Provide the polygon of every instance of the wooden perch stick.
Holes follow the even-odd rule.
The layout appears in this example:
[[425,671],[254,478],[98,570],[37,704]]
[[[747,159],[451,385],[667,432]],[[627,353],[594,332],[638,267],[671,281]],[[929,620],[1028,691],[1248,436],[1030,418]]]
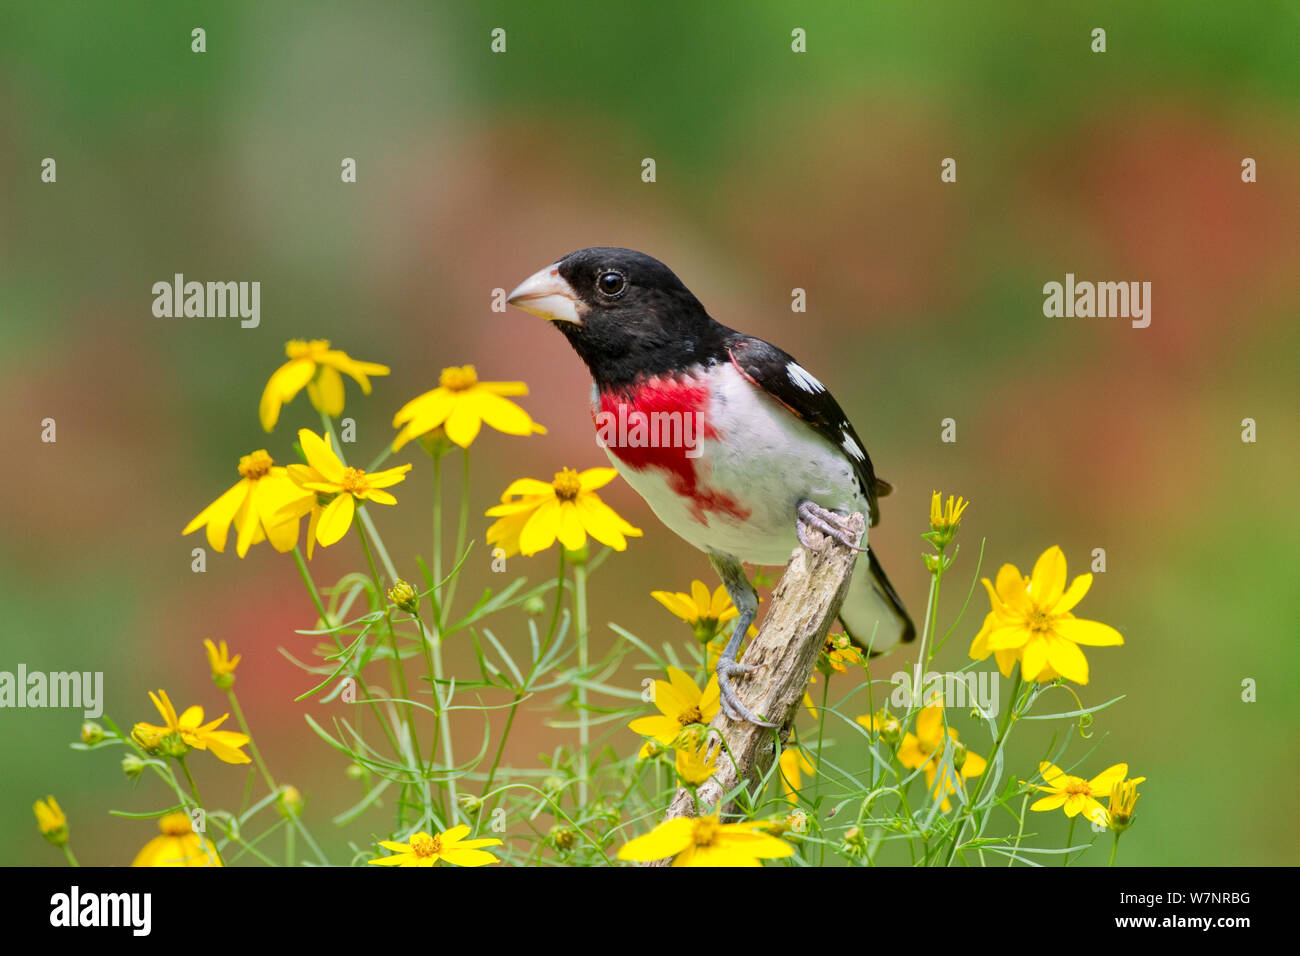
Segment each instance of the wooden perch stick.
[[[760,669],[737,678],[741,699],[750,710],[778,724],[776,732],[783,748],[820,652],[845,596],[858,553],[811,529],[807,536],[816,551],[797,546],[775,591],[762,626],[743,654],[742,663],[758,665]],[[773,729],[731,720],[720,710],[710,725],[713,739],[720,732],[735,758],[735,764],[724,749],[719,753],[716,773],[698,789],[699,804],[709,812],[743,779],[754,785],[769,770],[779,751],[773,740]],[[673,798],[665,819],[695,815],[695,804],[689,791],[681,787]],[[854,513],[847,521],[854,542],[860,542],[865,526],[862,516]],[[665,859],[646,865],[667,866],[672,861]]]

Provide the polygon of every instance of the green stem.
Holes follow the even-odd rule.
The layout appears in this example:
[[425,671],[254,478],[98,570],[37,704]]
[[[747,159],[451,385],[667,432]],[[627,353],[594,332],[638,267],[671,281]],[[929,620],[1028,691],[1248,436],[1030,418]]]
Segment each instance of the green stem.
[[[470,467],[469,449],[464,449],[462,459],[463,463],[460,496],[460,503],[456,542],[456,547],[452,556],[453,562],[459,562],[465,550],[467,542],[469,511]],[[447,583],[445,595],[440,603],[446,614],[454,598],[458,575]],[[434,580],[441,581],[439,576]]]
[[225,689],[231,708],[242,731],[249,739],[248,745],[256,765],[260,771],[270,791],[274,794],[279,790],[265,763],[254,739],[232,687]]
[[[442,641],[448,618],[448,596],[435,594],[433,598],[434,616],[434,640],[430,641],[427,633],[422,632],[422,636],[431,647],[432,687],[438,706],[438,718],[435,728],[435,746],[441,741],[444,762],[449,770],[455,765],[449,718],[441,698],[441,682],[444,677]],[[442,504],[443,492],[442,457],[446,453],[436,447],[433,454],[432,553],[434,587],[443,581],[442,540]],[[460,811],[456,779],[448,779],[449,819],[454,820]],[[462,496],[467,500],[468,486],[462,489]]]
[[590,732],[587,689],[585,683],[588,676],[589,658],[587,604],[587,567],[582,563],[574,567],[574,590],[578,651],[578,661],[581,680],[578,689],[579,729],[579,755],[578,764],[579,778],[578,797],[580,807],[584,809],[588,806],[588,752],[590,744]]
[[962,819],[954,826],[952,842],[944,866],[950,866],[955,855],[960,841],[961,834],[968,819],[973,819],[974,810],[983,792],[986,782],[992,775],[995,759],[1000,751],[1006,738],[1014,716],[1022,683],[1022,678],[1019,667],[1017,667],[1007,708],[1003,716],[995,742],[986,763],[986,772],[980,776],[970,800],[963,809]]
[[375,589],[376,601],[383,609],[389,643],[392,654],[392,669],[396,687],[405,703],[406,721],[409,730],[414,762],[423,775],[423,766],[417,732],[415,727],[413,707],[411,703],[391,615],[391,610],[387,604],[385,593],[374,559],[367,535],[361,523],[357,521],[356,526],[368,564]]
[[66,843],[61,847],[70,866],[75,867],[79,867],[80,865],[73,854],[69,845]]
[[521,692],[516,692],[508,713],[508,717],[483,789],[484,794],[490,792],[494,779],[502,758],[505,745],[513,724],[519,704],[523,696]]
[[[927,645],[934,620],[935,604],[939,579],[942,573],[937,564],[935,570],[931,572],[930,586],[926,604],[926,611],[921,642],[915,668],[909,712],[921,706],[922,684],[927,663],[926,656]],[[941,553],[938,560],[942,560]]]
[[[822,695],[822,703],[818,713],[818,726],[817,747],[815,756],[816,764],[813,775],[814,779],[813,799],[814,813],[817,813],[821,776],[820,769],[822,765],[822,752],[824,736],[825,718],[829,695],[829,675],[823,672],[822,676],[824,685]],[[822,839],[818,866],[825,866],[826,841]],[[799,755],[796,749],[796,760]]]
[[[266,784],[272,793],[278,793],[279,789],[268,769],[252,734],[232,687],[226,689],[231,708],[243,733],[249,737],[249,748]],[[286,812],[294,825],[288,831],[287,855],[288,865],[292,865],[293,851],[292,833],[295,829],[301,832],[304,839],[316,854],[322,865],[329,865],[328,861],[320,847],[310,835],[294,810],[285,807]]]
[[1073,834],[1077,818],[1071,816],[1067,832],[1066,851],[1063,855],[1063,866],[1068,866],[1069,858],[1070,854],[1068,849],[1072,846],[1073,840]]
[[[433,470],[432,537],[432,547],[433,581],[435,586],[443,581],[442,567],[442,455],[435,451],[432,458]],[[434,623],[440,638],[446,622],[445,610],[440,610],[437,618]],[[437,606],[442,609],[442,596],[438,595]]]
[[542,649],[538,656],[543,657],[550,648],[551,642],[555,634],[562,607],[564,594],[564,588],[566,577],[566,552],[562,545],[559,549],[559,567],[557,571],[557,586],[555,604],[546,637],[542,644]]
[[[198,809],[203,810],[203,802],[195,781],[184,757],[178,759],[191,790],[193,801]],[[219,864],[225,867],[215,840],[207,840]],[[206,825],[205,833],[200,836],[206,838]],[[206,824],[206,810],[204,815]]]
[[1113,831],[1113,839],[1112,848],[1109,859],[1108,867],[1113,867],[1115,862],[1119,841],[1120,835],[1118,831]]
[[[293,553],[300,573],[324,628],[332,628],[333,624],[298,546],[294,545]],[[401,756],[401,749],[393,732],[379,707],[374,700],[359,669],[355,673],[355,679],[364,699],[370,701],[370,708],[396,755]],[[346,650],[335,631],[331,630],[330,635],[340,651]]]

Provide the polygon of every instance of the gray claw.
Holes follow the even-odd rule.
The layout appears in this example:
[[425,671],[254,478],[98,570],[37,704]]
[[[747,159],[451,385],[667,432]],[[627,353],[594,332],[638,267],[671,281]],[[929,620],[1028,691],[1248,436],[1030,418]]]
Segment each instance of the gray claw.
[[843,523],[844,517],[809,500],[805,500],[798,503],[796,525],[799,540],[805,547],[812,548],[807,539],[806,532],[807,527],[811,527],[854,551],[862,552],[867,551],[855,543]]
[[747,722],[762,727],[776,727],[776,724],[763,720],[747,708],[739,699],[731,675],[745,673],[755,670],[757,666],[739,663],[724,659],[719,660],[716,670],[719,682],[720,705],[730,719]]

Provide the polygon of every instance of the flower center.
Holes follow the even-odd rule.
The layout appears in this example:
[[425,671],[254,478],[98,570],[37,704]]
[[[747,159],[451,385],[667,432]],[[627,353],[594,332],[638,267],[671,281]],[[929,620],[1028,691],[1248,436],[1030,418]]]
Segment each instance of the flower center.
[[698,706],[693,706],[679,713],[678,721],[683,726],[700,723],[703,721],[702,713]]
[[417,833],[411,840],[409,845],[416,856],[423,857],[433,856],[441,852],[441,842],[439,837],[431,836],[425,833]]
[[286,344],[286,353],[288,357],[294,359],[312,357],[328,350],[331,344],[329,340],[292,340]]
[[1044,635],[1051,632],[1054,616],[1047,611],[1035,605],[1029,614],[1027,622],[1029,628],[1035,635]]
[[241,457],[238,466],[238,472],[242,477],[257,480],[268,474],[275,463],[266,450],[262,449]]
[[712,818],[704,817],[696,819],[693,829],[693,838],[696,846],[710,846],[716,838],[719,827],[718,822]]
[[577,471],[565,467],[561,472],[556,473],[553,485],[556,495],[561,501],[575,501],[581,491],[581,481]]
[[369,480],[365,471],[351,467],[346,467],[340,484],[345,491],[354,495],[364,493],[370,489]]
[[440,377],[440,386],[455,391],[462,391],[474,387],[478,382],[476,371],[474,365],[464,365],[466,366],[444,368]]
[[1074,795],[1091,796],[1092,792],[1088,782],[1081,779],[1076,782],[1069,782],[1064,789],[1065,794]]

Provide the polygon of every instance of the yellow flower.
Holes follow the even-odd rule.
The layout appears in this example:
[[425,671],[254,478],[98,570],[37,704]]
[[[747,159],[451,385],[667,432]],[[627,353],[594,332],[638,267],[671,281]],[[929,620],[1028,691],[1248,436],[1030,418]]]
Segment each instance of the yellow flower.
[[683,782],[692,786],[699,786],[716,772],[718,755],[720,747],[712,746],[710,740],[706,738],[696,746],[679,748],[676,752],[675,766],[676,772]]
[[[1036,811],[1048,811],[1063,807],[1067,816],[1072,818],[1082,812],[1088,820],[1104,824],[1106,820],[1106,811],[1097,800],[1098,796],[1110,794],[1113,786],[1124,780],[1128,769],[1127,764],[1122,763],[1111,766],[1091,780],[1065,774],[1061,769],[1049,762],[1041,762],[1038,768],[1047,786],[1037,786],[1036,789],[1051,794],[1036,801],[1029,809]],[[1146,778],[1137,778],[1131,782],[1135,786]]]
[[45,801],[39,800],[35,801],[33,808],[40,833],[51,843],[57,846],[64,846],[68,839],[68,830],[67,819],[54,797],[50,794]]
[[[655,680],[653,701],[661,715],[638,718],[627,726],[636,733],[650,738],[667,747],[672,746],[684,727],[696,724],[709,724],[720,709],[719,692],[716,674],[711,676],[703,692],[686,673],[671,665],[667,669],[669,681]],[[648,746],[643,746],[639,757],[643,758],[649,754]]]
[[210,639],[205,639],[204,643],[207,653],[212,677],[219,687],[228,688],[233,682],[234,672],[243,655],[235,655],[233,659],[230,657],[227,642],[222,640],[219,647]]
[[344,465],[335,453],[328,438],[323,439],[309,429],[299,429],[299,442],[309,464],[288,466],[288,476],[294,484],[310,494],[288,504],[277,514],[280,520],[293,521],[310,512],[311,516],[308,531],[308,557],[313,553],[312,540],[329,547],[342,538],[350,528],[355,514],[356,503],[368,501],[386,505],[396,505],[396,498],[384,489],[403,481],[412,466],[408,464],[371,473]]
[[355,360],[342,351],[331,349],[329,340],[292,340],[285,345],[289,360],[273,373],[264,390],[259,407],[259,417],[266,432],[272,431],[278,419],[282,405],[292,400],[305,385],[313,407],[333,417],[338,417],[344,409],[344,387],[341,373],[347,374],[360,384],[365,395],[371,393],[370,375],[387,375],[391,369],[383,365]]
[[859,650],[853,646],[847,635],[828,635],[826,639],[818,661],[818,668],[828,675],[830,671],[845,673],[848,665],[859,665],[862,661],[862,656]]
[[1045,682],[1060,676],[1084,685],[1089,679],[1088,663],[1078,645],[1111,646],[1124,644],[1120,633],[1106,624],[1077,618],[1071,612],[1088,591],[1092,581],[1092,574],[1077,575],[1066,590],[1066,561],[1061,548],[1054,546],[1044,552],[1036,562],[1031,579],[1023,577],[1015,566],[1006,563],[998,572],[996,586],[983,579],[991,604],[991,610],[970,649],[972,659],[981,660],[994,653],[1003,676],[1010,676],[1012,666],[1018,658],[1024,679]]
[[392,446],[395,452],[408,442],[441,426],[449,440],[466,449],[475,438],[484,422],[499,431],[510,435],[546,434],[546,429],[532,420],[527,412],[503,396],[522,396],[529,392],[524,382],[479,382],[473,365],[443,368],[439,387],[417,397],[402,407],[393,419],[393,427],[403,427]]
[[391,841],[380,841],[380,846],[397,854],[367,861],[371,864],[387,866],[433,867],[441,860],[458,866],[475,867],[500,862],[496,856],[480,847],[501,845],[502,841],[498,839],[463,840],[470,831],[469,825],[459,825],[434,836],[421,832],[414,834],[407,843]]
[[689,624],[700,641],[707,642],[717,635],[722,624],[737,617],[739,613],[732,603],[725,587],[720,585],[711,593],[701,580],[692,580],[690,594],[657,590],[651,592],[651,596],[673,614]]
[[183,756],[187,748],[209,750],[223,762],[234,764],[250,763],[250,758],[239,749],[249,742],[249,737],[243,733],[216,730],[228,717],[228,713],[207,724],[203,724],[204,709],[196,705],[189,707],[178,717],[165,690],[159,690],[158,695],[149,694],[166,724],[161,726],[140,722],[133,729],[133,737],[147,749],[165,746],[169,756]]
[[1106,824],[1114,833],[1121,833],[1132,824],[1136,805],[1140,796],[1137,792],[1137,785],[1146,778],[1136,778],[1129,780],[1117,781],[1112,785],[1106,812]]
[[193,831],[189,816],[181,811],[164,815],[158,822],[162,835],[153,838],[140,850],[132,863],[132,867],[218,867],[223,866],[213,843]]
[[674,866],[761,867],[760,859],[789,857],[794,853],[794,848],[784,841],[763,832],[766,822],[756,821],[722,825],[717,814],[703,817],[680,817],[665,821],[644,836],[634,839],[622,847],[617,855],[620,860],[647,862],[672,857]]
[[241,457],[238,468],[241,480],[197,515],[182,531],[184,536],[206,525],[207,540],[215,551],[223,553],[232,521],[238,529],[237,553],[242,559],[252,545],[268,538],[278,551],[287,552],[295,546],[298,532],[298,521],[283,521],[276,513],[288,502],[303,496],[303,491],[290,480],[284,467],[276,466],[270,455],[263,449]]
[[961,497],[949,495],[945,505],[939,491],[933,491],[930,510],[930,520],[931,532],[927,537],[941,550],[952,541],[958,530],[963,513],[970,504]]
[[779,759],[779,768],[783,793],[788,802],[792,805],[798,804],[798,793],[802,787],[804,774],[813,775],[816,769],[801,746],[791,745],[784,749]]
[[898,717],[893,714],[883,707],[873,715],[865,715],[855,718],[856,722],[879,736],[883,741],[891,746],[897,745],[903,737],[902,725]]
[[[910,769],[924,768],[927,787],[935,800],[941,801],[941,810],[945,812],[952,808],[947,797],[955,791],[955,782],[949,769],[944,762],[945,752],[953,745],[958,743],[958,735],[955,729],[949,727],[945,736],[941,706],[934,705],[923,708],[917,718],[915,735],[909,732],[905,734],[897,754],[900,764]],[[982,774],[986,767],[986,759],[972,752],[967,752],[959,774],[963,781]]]
[[502,495],[502,503],[487,510],[486,516],[499,518],[487,531],[487,544],[502,547],[506,557],[520,553],[530,556],[551,547],[558,540],[568,550],[575,551],[585,546],[588,535],[618,551],[626,550],[625,536],[641,536],[642,531],[632,526],[602,501],[594,492],[618,475],[615,468],[591,468],[580,473],[564,467],[551,483],[525,478],[514,481]]

